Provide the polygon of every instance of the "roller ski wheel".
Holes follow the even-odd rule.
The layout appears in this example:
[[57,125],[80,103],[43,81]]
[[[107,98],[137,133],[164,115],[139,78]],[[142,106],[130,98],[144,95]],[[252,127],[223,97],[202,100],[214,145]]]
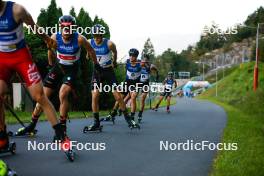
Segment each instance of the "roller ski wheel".
[[8,147],[4,149],[0,149],[0,154],[5,153],[10,153],[14,155],[16,152],[16,143],[15,142],[11,142],[8,146]]
[[10,151],[12,155],[13,153],[13,156],[16,152],[16,143],[15,142],[11,142],[10,145]]
[[8,169],[8,171],[7,176],[18,176],[16,172],[10,169]]
[[0,175],[3,176],[17,176],[17,173],[13,170],[10,168],[9,167],[7,164],[3,162],[4,161],[0,159]]
[[74,162],[75,158],[75,152],[71,149],[72,150],[64,151],[64,152],[66,156],[69,161]]
[[75,154],[73,150],[70,150],[66,152],[65,153],[69,161],[73,162],[75,158]]
[[139,124],[132,120],[131,122],[131,126],[130,124],[129,127],[131,130],[135,129],[139,129],[140,131],[140,125]]
[[11,137],[15,136],[13,135],[15,134],[11,131],[8,131],[7,135]]
[[[62,149],[64,152],[66,156],[69,161],[73,162],[75,158],[75,153],[73,149],[72,148],[70,139],[67,137],[66,137],[64,141],[63,143],[62,141]],[[64,147],[66,148],[63,148]]]
[[138,123],[141,123],[142,121],[142,117],[138,117]]
[[102,132],[103,127],[101,124],[99,127],[89,126],[85,126],[83,130],[83,133],[94,132],[98,131],[101,132]]
[[100,119],[100,122],[107,122],[112,121],[113,124],[115,124],[115,117],[113,117],[110,115],[107,116],[107,117]]
[[138,115],[138,123],[141,123],[142,121],[142,112],[140,111]]
[[104,118],[100,119],[100,122],[107,122],[111,120],[111,115],[109,115]]
[[157,112],[158,110],[158,108],[152,108],[152,110]]
[[33,137],[37,134],[37,130],[35,129],[32,131],[28,131],[27,132],[26,127],[22,127],[24,128],[21,128],[16,132],[14,136],[19,137],[28,136],[29,137]]

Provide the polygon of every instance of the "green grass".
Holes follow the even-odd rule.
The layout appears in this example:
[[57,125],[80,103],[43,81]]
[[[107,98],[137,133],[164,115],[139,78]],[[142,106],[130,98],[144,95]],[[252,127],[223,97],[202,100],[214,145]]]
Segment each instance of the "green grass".
[[264,64],[260,64],[260,82],[258,92],[252,92],[253,72],[254,63],[242,64],[242,67],[238,67],[230,73],[231,74],[218,82],[218,97],[215,97],[215,87],[213,87],[197,98],[209,100],[223,107],[227,113],[228,118],[227,121],[227,125],[224,130],[222,138],[222,142],[229,143],[227,142],[233,143],[234,142],[238,143],[238,151],[219,151],[214,161],[210,176],[250,176],[252,175],[257,176],[264,175],[264,115],[263,117],[264,109]]
[[[28,112],[15,111],[17,115],[18,115],[22,122],[27,123],[29,123],[31,120],[31,114],[32,113]],[[69,112],[69,115],[70,119],[76,119],[85,118],[83,112],[79,112],[80,111],[76,112]],[[14,124],[18,123],[16,119],[13,117],[11,113],[7,111],[6,114],[6,122],[9,124]],[[103,116],[108,115],[109,112],[107,111],[100,111],[100,115]],[[46,119],[44,115],[42,114],[39,120],[42,121],[46,121]],[[92,112],[85,112],[87,117],[92,117]]]
[[[223,70],[219,70],[218,73],[218,80],[220,80],[229,75],[230,74],[240,66],[235,66],[230,68],[225,68],[223,72]],[[214,74],[206,78],[205,79],[205,80],[211,83],[214,83],[216,80],[216,75]]]
[[[27,112],[15,111],[17,115],[18,115],[22,122],[27,123],[29,123],[31,120],[31,112]],[[76,112],[69,112],[69,115],[70,119],[74,119],[85,118],[83,112],[79,111],[74,111]],[[18,123],[17,121],[12,115],[9,111],[6,111],[5,116],[6,114],[6,123],[9,124],[14,124]],[[100,116],[105,116],[109,114],[109,111],[100,111]],[[93,116],[92,112],[85,112],[86,116],[90,117],[94,117]],[[40,118],[40,121],[46,121],[46,119],[44,115],[42,114]],[[158,99],[156,97],[152,103],[152,107],[157,103]],[[175,98],[172,98],[171,102],[172,106],[174,104],[176,104],[176,102]],[[166,101],[162,101],[160,107],[166,106]],[[146,110],[150,109],[148,102],[146,102],[145,109]],[[139,106],[140,104],[138,100],[137,103],[137,110],[139,110],[140,106]]]

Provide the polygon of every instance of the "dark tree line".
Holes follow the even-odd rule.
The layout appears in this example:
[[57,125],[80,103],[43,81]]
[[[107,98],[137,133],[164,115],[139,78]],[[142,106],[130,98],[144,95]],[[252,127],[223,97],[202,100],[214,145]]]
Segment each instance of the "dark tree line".
[[[80,98],[76,102],[72,103],[73,105],[72,110],[90,110],[91,106],[91,85],[90,85],[92,74],[93,66],[92,62],[86,59],[86,53],[85,49],[82,49],[81,58],[81,71],[78,75],[78,86],[75,88]],[[25,27],[25,37],[32,54],[33,58],[36,63],[41,74],[43,79],[45,77],[48,71],[47,66],[48,66],[47,57],[47,48],[45,43],[36,35],[32,33],[28,33]],[[61,7],[58,7],[55,0],[51,0],[51,2],[47,9],[41,9],[40,13],[37,19],[37,24],[42,27],[52,27],[58,25],[58,21],[59,17],[63,15]],[[95,24],[100,24],[104,26],[107,31],[103,36],[110,39],[110,31],[109,27],[105,21],[97,16],[93,20],[90,16],[89,13],[83,9],[82,7],[78,13],[75,10],[73,6],[69,13],[76,18],[76,22],[78,26],[83,28],[87,27],[91,27]],[[114,101],[111,95],[106,94],[102,94],[103,98],[101,100],[100,105],[103,109],[110,108]],[[119,68],[116,70],[119,80],[121,81],[123,73],[123,68]],[[55,105],[58,109],[59,102],[57,97],[54,97],[52,101]],[[88,40],[93,36],[90,34],[85,36]],[[51,35],[51,33],[48,34]]]

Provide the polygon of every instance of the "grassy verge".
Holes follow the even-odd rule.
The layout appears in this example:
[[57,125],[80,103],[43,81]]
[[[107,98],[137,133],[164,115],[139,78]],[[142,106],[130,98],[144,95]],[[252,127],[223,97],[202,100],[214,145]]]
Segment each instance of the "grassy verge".
[[221,106],[225,109],[228,117],[227,125],[224,131],[222,138],[223,143],[238,143],[238,151],[219,151],[214,161],[212,170],[209,176],[246,176],[255,175],[257,176],[264,175],[264,166],[263,168],[264,160],[264,135],[263,128],[264,120],[262,117],[255,115],[250,115],[244,112],[239,109],[225,103],[221,102],[213,98],[207,99]]
[[[27,123],[31,121],[31,114],[30,112],[26,112],[16,111],[16,113],[19,117],[22,122]],[[85,118],[83,112],[79,111],[77,112],[70,112],[69,115],[70,119],[74,119]],[[16,119],[14,118],[10,112],[6,112],[6,122],[9,124],[14,124],[18,123]],[[107,111],[101,111],[100,114],[102,116],[108,115],[109,112]],[[44,115],[42,114],[40,118],[40,121],[46,121],[46,119]],[[91,117],[92,117],[92,112],[85,112],[86,116]]]
[[252,92],[252,86],[253,78],[252,80],[254,63],[248,63],[236,69],[228,76],[218,82],[218,97],[215,97],[215,87],[213,87],[197,98],[201,99],[205,99],[213,102],[223,107],[227,113],[228,119],[222,138],[222,142],[227,143],[238,143],[238,151],[219,151],[214,161],[210,176],[246,176],[255,175],[257,176],[264,175],[264,120],[263,116],[264,110],[264,76],[263,72],[264,64],[260,64],[260,79],[259,88],[257,92]]
[[[27,123],[29,123],[31,120],[31,112],[27,112],[15,111],[17,115],[18,115],[22,122]],[[69,112],[69,115],[70,119],[75,119],[84,118],[84,115],[82,111],[73,112]],[[14,124],[18,123],[17,121],[12,115],[9,111],[6,111],[6,122],[9,124]],[[100,111],[100,116],[105,116],[109,114],[109,111]],[[87,117],[91,117],[93,116],[92,112],[85,112],[85,113]],[[40,118],[40,121],[46,121],[46,119],[44,115],[42,114]],[[172,98],[171,103],[172,105],[176,104],[176,102],[175,98]],[[160,107],[166,106],[166,101],[162,101]],[[157,103],[158,99],[157,98],[152,102],[152,106]],[[149,105],[150,104],[146,103],[145,110],[146,110],[150,109]],[[140,104],[138,100],[137,103],[137,108],[139,111]]]

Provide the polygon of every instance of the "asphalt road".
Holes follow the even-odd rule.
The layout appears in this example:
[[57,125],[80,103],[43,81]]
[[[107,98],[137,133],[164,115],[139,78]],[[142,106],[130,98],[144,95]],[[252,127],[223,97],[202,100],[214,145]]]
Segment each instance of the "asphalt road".
[[[178,100],[177,105],[171,108],[171,113],[167,114],[164,108],[160,108],[158,112],[150,111],[144,112],[143,121],[141,125],[141,130],[136,129],[131,131],[127,126],[123,118],[118,118],[115,125],[104,122],[103,133],[96,133],[82,134],[83,126],[91,123],[91,119],[72,120],[68,126],[70,138],[83,144],[87,143],[94,144],[93,149],[101,148],[106,150],[92,151],[85,150],[77,151],[76,160],[72,163],[67,160],[63,152],[59,151],[36,151],[28,150],[28,140],[36,143],[47,142],[51,142],[53,133],[48,123],[44,122],[38,124],[37,128],[39,132],[35,138],[12,138],[17,144],[17,154],[13,156],[11,155],[1,155],[0,157],[10,165],[21,176],[74,176],[81,176],[85,175],[92,176],[160,176],[203,176],[208,175],[212,166],[212,163],[217,151],[210,151],[208,148],[203,151],[191,150],[173,150],[176,143],[183,143],[192,140],[196,143],[197,142],[207,141],[216,143],[220,141],[222,133],[226,123],[226,115],[223,109],[218,106],[208,102],[182,98]],[[172,150],[160,150],[160,141],[164,142],[168,141]],[[9,126],[10,131],[18,128],[18,125]],[[101,143],[99,147],[95,145]]]

